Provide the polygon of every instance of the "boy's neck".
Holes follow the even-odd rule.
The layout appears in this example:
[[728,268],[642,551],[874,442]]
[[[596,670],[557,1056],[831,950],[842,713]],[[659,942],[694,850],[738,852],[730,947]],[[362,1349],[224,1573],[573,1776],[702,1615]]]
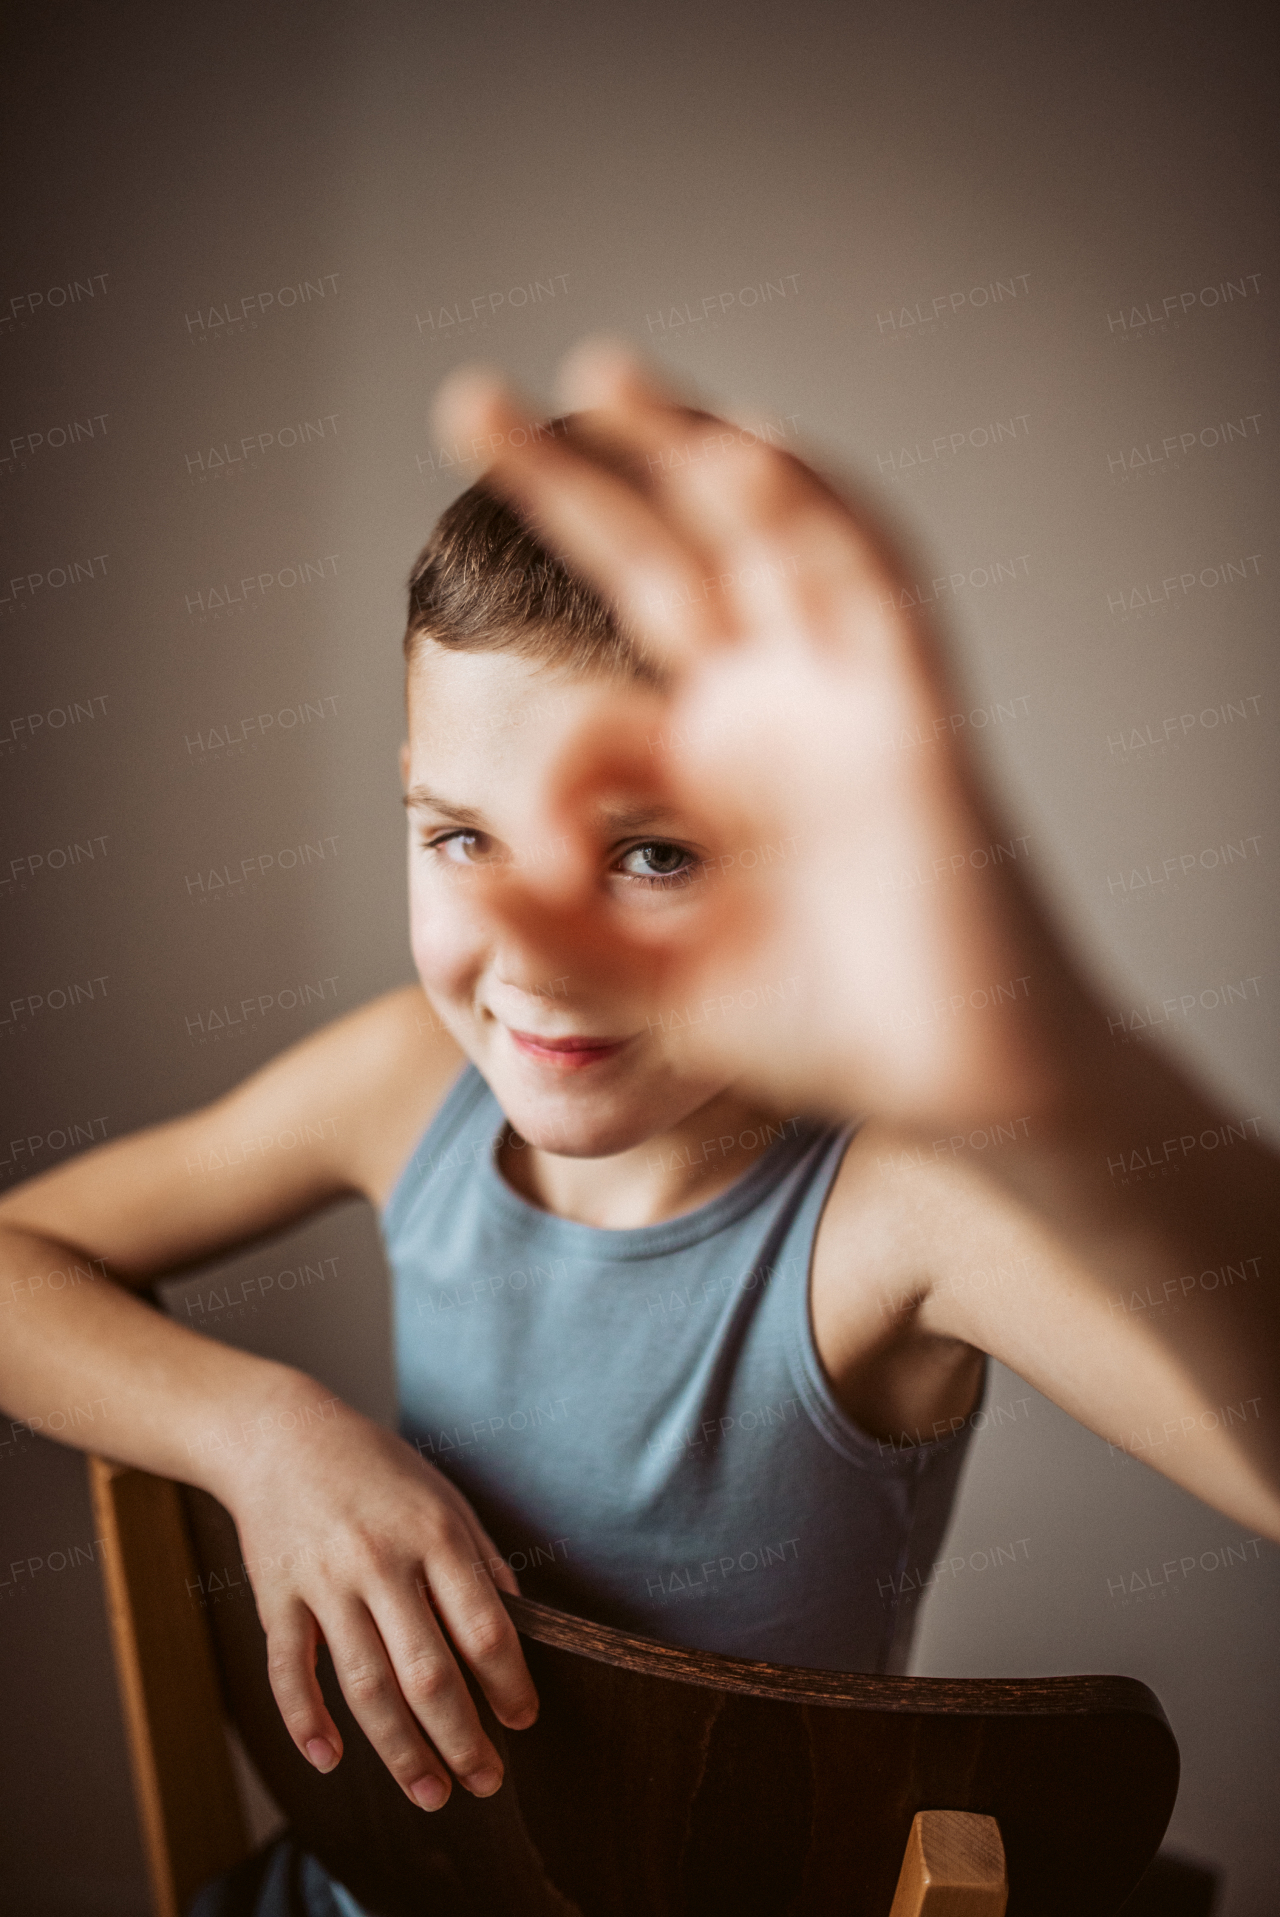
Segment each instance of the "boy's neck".
[[732,1092],[722,1093],[671,1129],[609,1158],[572,1158],[547,1152],[528,1144],[514,1145],[505,1133],[497,1159],[504,1180],[530,1202],[555,1215],[604,1229],[632,1229],[660,1223],[700,1207],[730,1186],[772,1143],[795,1134],[796,1119],[781,1117]]

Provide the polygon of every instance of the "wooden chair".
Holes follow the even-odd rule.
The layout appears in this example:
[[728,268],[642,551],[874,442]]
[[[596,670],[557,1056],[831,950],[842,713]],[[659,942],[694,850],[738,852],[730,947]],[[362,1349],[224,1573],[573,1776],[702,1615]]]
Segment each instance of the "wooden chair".
[[324,1655],[320,1680],[347,1747],[340,1769],[323,1779],[301,1760],[283,1729],[266,1680],[264,1641],[230,1517],[208,1496],[94,1458],[91,1480],[156,1917],[178,1917],[197,1885],[248,1850],[223,1729],[227,1713],[298,1840],[379,1917],[838,1917],[1018,1917],[1104,1917],[1118,1910],[1157,1850],[1176,1796],[1179,1753],[1157,1698],[1141,1683],[1121,1677],[1054,1677],[1021,1681],[898,1678],[801,1669],[686,1650],[572,1617],[526,1599],[507,1599],[543,1706],[532,1730],[507,1735],[473,1685],[483,1723],[505,1761],[508,1779],[494,1799],[477,1801],[457,1786],[444,1811],[427,1816],[404,1799],[352,1719]]

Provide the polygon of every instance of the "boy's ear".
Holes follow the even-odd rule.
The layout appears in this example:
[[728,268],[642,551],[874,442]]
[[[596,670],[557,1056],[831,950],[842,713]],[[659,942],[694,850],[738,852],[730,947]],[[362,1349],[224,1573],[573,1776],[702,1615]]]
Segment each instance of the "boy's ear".
[[407,789],[408,784],[411,754],[408,740],[402,742],[399,752],[399,762],[402,785]]

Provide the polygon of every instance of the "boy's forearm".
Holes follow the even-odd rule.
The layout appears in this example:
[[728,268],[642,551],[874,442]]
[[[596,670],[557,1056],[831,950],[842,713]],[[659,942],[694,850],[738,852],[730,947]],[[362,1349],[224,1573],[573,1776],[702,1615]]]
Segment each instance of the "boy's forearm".
[[1115,1042],[1103,1008],[1090,1008],[1073,1021],[1069,1052],[1059,1065],[1065,1091],[1051,1112],[1010,1120],[1006,1137],[992,1136],[995,1149],[984,1155],[990,1172],[1067,1241],[1126,1238],[1164,1244],[1173,1255],[1218,1251],[1226,1256],[1241,1228],[1263,1237],[1273,1253],[1280,1228],[1280,1163],[1262,1133],[1262,1115],[1244,1107],[1227,1109],[1210,1098],[1154,1046]]
[[302,1372],[209,1339],[170,1320],[110,1279],[99,1261],[51,1239],[7,1229],[0,1234],[0,1402],[9,1421],[61,1442],[201,1487],[228,1503],[246,1467],[277,1435],[336,1414],[337,1400]]
[[[1201,1392],[1219,1403],[1258,1399],[1255,1416],[1233,1438],[1265,1462],[1273,1486],[1280,1481],[1280,1298],[1274,1278],[1280,1239],[1280,1165],[1251,1109],[1221,1109],[1154,1048],[1115,1044],[1101,1010],[1073,1027],[1070,1088],[1051,1114],[1029,1115],[943,1143],[941,1158],[963,1173],[976,1200],[966,1232],[939,1234],[936,1262],[940,1322],[975,1341],[1009,1339],[1015,1369],[1023,1358],[1046,1380],[1070,1381],[1104,1365],[1099,1339],[1128,1355],[1109,1393],[1127,1417],[1160,1373],[1172,1394]],[[1026,1272],[1027,1285],[985,1294],[966,1275],[969,1265]]]
[[[1244,1265],[1252,1281],[1231,1287],[1214,1312],[1214,1341],[1229,1369],[1236,1351],[1253,1365],[1280,1369],[1280,1295],[1274,1281],[1280,1241],[1280,1159],[1263,1134],[1260,1113],[1218,1105],[1154,1045],[1117,1042],[1104,1007],[1068,974],[1054,1020],[1038,1036],[1050,1091],[1039,1108],[954,1127],[891,1126],[876,1161],[881,1178],[923,1178],[943,1202],[931,1264],[941,1303],[939,1325],[959,1299],[974,1304],[965,1268],[1015,1258],[1022,1251],[1072,1270],[1074,1279],[1117,1311],[1126,1286],[1147,1303],[1171,1304],[1186,1275]],[[1181,1343],[1165,1313],[1146,1312],[1144,1324]],[[952,1227],[958,1214],[968,1221],[960,1234]],[[960,1315],[954,1329],[969,1337]]]
[[1280,1168],[1252,1112],[1221,1110],[1156,1052],[1112,1045],[1103,1013],[1091,1035],[1077,1028],[1071,1089],[1050,1114],[1018,1116],[943,1140],[888,1134],[875,1165],[881,1178],[903,1177],[929,1242],[921,1250],[929,1276],[920,1304],[920,1326],[990,1352],[1113,1445],[1113,1454],[1139,1458],[1244,1524],[1280,1540],[1280,1304],[1275,1279],[1280,1223]]

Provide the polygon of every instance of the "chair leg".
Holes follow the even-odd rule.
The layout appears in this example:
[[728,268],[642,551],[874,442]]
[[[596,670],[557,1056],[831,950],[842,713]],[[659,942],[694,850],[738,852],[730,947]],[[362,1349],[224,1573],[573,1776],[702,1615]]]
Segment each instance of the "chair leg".
[[996,1820],[990,1816],[946,1810],[918,1811],[911,1827],[890,1917],[1004,1917],[1008,1894],[1003,1844]]
[[215,1664],[206,1620],[192,1600],[195,1570],[176,1484],[93,1456],[88,1463],[97,1533],[105,1540],[103,1580],[155,1917],[177,1917],[203,1880],[239,1861],[249,1849],[224,1730]]

